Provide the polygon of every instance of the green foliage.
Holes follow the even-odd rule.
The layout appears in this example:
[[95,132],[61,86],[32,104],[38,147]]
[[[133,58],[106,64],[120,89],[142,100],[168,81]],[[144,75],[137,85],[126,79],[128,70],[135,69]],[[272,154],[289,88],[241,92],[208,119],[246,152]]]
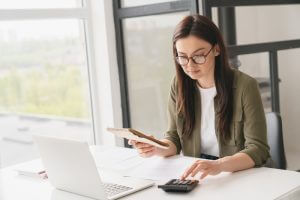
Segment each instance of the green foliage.
[[0,112],[17,112],[35,114],[40,114],[53,115],[63,117],[88,118],[89,114],[89,95],[87,86],[88,81],[86,78],[86,66],[84,60],[84,49],[76,40],[68,39],[70,40],[44,41],[25,41],[11,44],[11,48],[7,43],[0,43],[1,47],[5,47],[9,49],[0,56]]

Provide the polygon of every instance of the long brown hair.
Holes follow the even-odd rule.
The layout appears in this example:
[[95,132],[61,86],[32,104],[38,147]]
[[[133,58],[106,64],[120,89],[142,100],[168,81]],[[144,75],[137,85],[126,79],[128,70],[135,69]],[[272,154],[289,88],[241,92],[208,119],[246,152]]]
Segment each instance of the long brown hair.
[[215,68],[214,75],[217,94],[215,98],[217,105],[215,109],[217,116],[217,131],[222,134],[223,138],[226,139],[230,129],[230,123],[232,119],[233,107],[233,93],[232,89],[233,81],[233,71],[229,65],[227,51],[221,34],[218,28],[211,20],[206,17],[198,15],[192,15],[184,18],[176,27],[173,37],[173,52],[176,69],[176,74],[178,87],[177,104],[177,113],[182,114],[184,118],[183,135],[190,136],[195,126],[195,96],[197,91],[196,80],[191,79],[188,75],[185,74],[181,66],[176,61],[177,52],[176,47],[176,42],[180,39],[185,38],[192,35],[208,42],[213,46],[218,45],[221,53],[215,57]]

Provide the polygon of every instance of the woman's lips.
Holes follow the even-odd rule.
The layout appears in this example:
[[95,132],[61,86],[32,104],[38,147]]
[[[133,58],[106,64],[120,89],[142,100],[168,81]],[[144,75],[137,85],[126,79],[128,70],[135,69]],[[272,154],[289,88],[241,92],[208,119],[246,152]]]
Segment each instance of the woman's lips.
[[201,70],[197,70],[193,71],[186,71],[189,73],[195,73],[200,71]]

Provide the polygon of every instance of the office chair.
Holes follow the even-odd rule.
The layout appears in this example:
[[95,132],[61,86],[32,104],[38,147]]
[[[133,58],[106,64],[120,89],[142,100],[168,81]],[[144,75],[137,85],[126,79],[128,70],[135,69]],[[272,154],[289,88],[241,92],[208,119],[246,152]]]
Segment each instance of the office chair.
[[274,163],[273,163],[275,168],[282,169],[286,169],[286,159],[285,155],[283,139],[282,128],[282,123],[280,114],[273,112],[269,112],[271,113],[266,113],[267,131],[268,143],[270,147],[270,151],[271,157]]

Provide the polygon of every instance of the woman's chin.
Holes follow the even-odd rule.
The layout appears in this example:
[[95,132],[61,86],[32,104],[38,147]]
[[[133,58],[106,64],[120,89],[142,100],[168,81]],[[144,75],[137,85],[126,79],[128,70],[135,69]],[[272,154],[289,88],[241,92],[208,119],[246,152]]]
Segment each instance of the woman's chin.
[[190,73],[188,74],[190,78],[195,80],[200,78],[201,77],[201,73],[197,72],[198,73]]

